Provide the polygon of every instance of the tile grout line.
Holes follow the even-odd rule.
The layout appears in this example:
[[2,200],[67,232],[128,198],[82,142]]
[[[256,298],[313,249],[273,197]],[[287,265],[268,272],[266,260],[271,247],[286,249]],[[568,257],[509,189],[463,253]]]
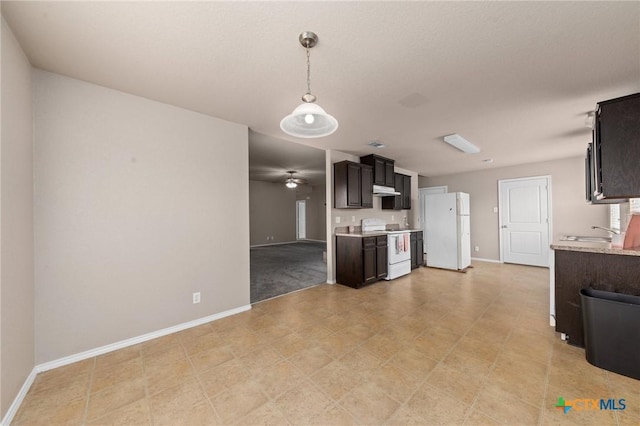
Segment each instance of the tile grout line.
[[[605,376],[607,379],[607,385],[609,392],[609,397],[613,399],[615,398],[615,396],[613,392],[613,387],[612,387],[609,373],[610,372],[605,370]],[[614,417],[616,421],[616,426],[620,426],[620,420],[619,415],[617,410],[614,410]]]
[[85,425],[87,424],[88,409],[90,401],[91,395],[91,388],[93,384],[93,379],[96,367],[97,359],[97,357],[94,357],[93,359],[87,392],[84,411],[82,424]]
[[145,397],[147,401],[148,412],[147,414],[149,425],[153,425],[152,407],[151,402],[151,398],[149,393],[148,384],[148,380],[146,366],[145,358],[142,351],[142,344],[139,348],[139,355],[141,359],[144,378]]
[[[194,378],[195,378],[200,388],[203,393],[206,400],[213,411],[214,414],[219,422],[223,422],[222,421],[221,417],[212,402],[200,378],[200,374],[193,363],[190,356],[183,343],[182,339],[178,335],[178,341],[181,348],[194,374]],[[229,351],[233,356],[232,360],[237,358],[233,351]],[[201,335],[197,338],[202,337]]]
[[546,411],[546,407],[545,406],[549,388],[549,384],[552,362],[555,349],[555,345],[553,341],[551,344],[551,350],[547,358],[547,369],[545,379],[545,383],[542,402],[539,416],[540,416],[538,424],[540,426],[544,424],[545,415]]
[[[437,367],[442,364],[445,358],[457,347],[459,343],[469,332],[480,319],[491,307],[500,296],[501,296],[505,289],[502,289],[493,302],[489,304],[475,320],[451,347],[437,362],[431,370],[422,381],[420,381],[416,389],[407,397],[405,402],[403,402],[399,408],[406,406],[407,402],[411,400],[415,395],[427,382]],[[463,425],[466,421],[472,411],[477,398],[477,394],[473,402],[469,405],[469,409],[463,420]],[[450,312],[446,312],[435,321],[438,321],[446,317]],[[451,397],[449,393],[444,390],[441,391]],[[425,333],[423,330],[416,338]],[[497,362],[497,356],[493,363]]]

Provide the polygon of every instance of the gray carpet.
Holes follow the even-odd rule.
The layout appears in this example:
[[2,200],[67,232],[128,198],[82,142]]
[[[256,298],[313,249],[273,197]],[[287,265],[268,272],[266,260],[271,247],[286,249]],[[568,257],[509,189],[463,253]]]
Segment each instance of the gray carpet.
[[323,251],[326,251],[326,242],[301,241],[296,243],[250,248],[250,299],[252,303],[322,283],[326,283],[327,273],[326,265],[323,261]]

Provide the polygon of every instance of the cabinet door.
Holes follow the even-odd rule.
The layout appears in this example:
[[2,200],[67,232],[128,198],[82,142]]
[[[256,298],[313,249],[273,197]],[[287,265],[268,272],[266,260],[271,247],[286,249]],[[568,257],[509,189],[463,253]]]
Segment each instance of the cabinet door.
[[383,159],[374,157],[374,184],[384,186],[385,184],[385,166],[386,162]]
[[369,166],[365,165],[361,165],[361,208],[373,208],[373,168]]
[[359,164],[355,163],[347,164],[347,202],[348,206],[355,207],[360,207],[362,202],[361,177],[361,168]]
[[395,183],[394,187],[396,191],[401,193],[401,195],[390,197],[392,196],[382,197],[382,209],[401,210],[402,204],[402,198],[403,184],[404,182],[401,174],[394,174],[394,179]]
[[376,237],[368,237],[362,239],[363,249],[363,282],[366,284],[373,282],[377,280],[376,267],[377,260],[376,253]]
[[640,160],[640,93],[599,103],[595,119],[593,155],[594,155],[595,190],[600,194],[598,198],[621,199],[632,198],[640,196],[640,175],[637,171]]
[[348,208],[360,208],[362,195],[361,190],[360,164],[347,161],[343,161],[334,164],[334,204],[335,208],[343,209]]
[[417,253],[417,240],[416,233],[412,232],[410,236],[410,243],[411,265],[411,269],[413,269],[417,268],[418,264]]
[[395,187],[395,183],[394,162],[392,161],[385,161],[384,164],[384,176],[385,176],[383,185],[391,187]]
[[387,276],[388,268],[387,236],[382,237],[377,237],[376,252],[377,261],[377,265],[376,270],[378,279],[383,279]]
[[403,182],[402,199],[402,209],[411,209],[411,176],[402,175]]

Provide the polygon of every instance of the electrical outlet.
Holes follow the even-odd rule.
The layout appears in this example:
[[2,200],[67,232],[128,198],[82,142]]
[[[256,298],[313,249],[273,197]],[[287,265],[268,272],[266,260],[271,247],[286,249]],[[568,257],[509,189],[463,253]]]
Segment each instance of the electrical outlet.
[[392,221],[396,220],[394,219],[394,215],[391,215],[391,221]]
[[479,252],[480,250],[479,246],[475,246],[474,249],[475,252]]
[[493,210],[494,213],[498,213],[498,207],[494,207]]
[[193,304],[197,304],[200,303],[201,299],[201,295],[200,292],[194,292],[192,296],[193,300]]
[[352,216],[351,219],[352,222],[355,222],[355,216]]
[[336,216],[335,219],[335,223],[338,224],[341,222],[341,218],[338,216]]

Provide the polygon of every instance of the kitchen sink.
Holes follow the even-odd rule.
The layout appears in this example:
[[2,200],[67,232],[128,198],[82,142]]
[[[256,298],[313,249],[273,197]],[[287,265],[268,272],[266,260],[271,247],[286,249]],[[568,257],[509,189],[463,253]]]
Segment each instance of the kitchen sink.
[[611,243],[611,237],[588,236],[581,236],[565,235],[560,238],[561,241],[568,241],[583,242],[606,243]]

